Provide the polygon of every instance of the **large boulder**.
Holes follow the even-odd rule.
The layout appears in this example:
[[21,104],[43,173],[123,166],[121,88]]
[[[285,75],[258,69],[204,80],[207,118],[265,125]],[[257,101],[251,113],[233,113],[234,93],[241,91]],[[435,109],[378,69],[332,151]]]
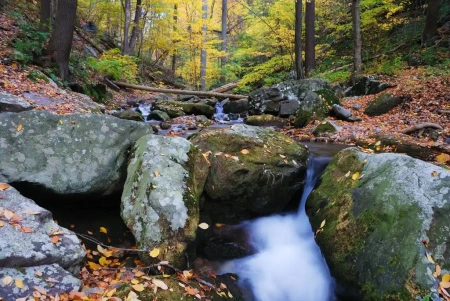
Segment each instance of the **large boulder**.
[[[53,220],[50,212],[37,205],[31,200],[22,196],[17,190],[11,187],[0,191],[0,220],[2,224],[0,228],[0,280],[7,276],[21,280],[24,284],[24,288],[18,288],[14,284],[10,285],[0,284],[0,296],[9,300],[13,300],[24,297],[33,292],[33,286],[40,286],[52,293],[68,292],[74,289],[78,290],[82,283],[72,275],[78,275],[86,255],[77,236],[72,232],[57,225]],[[56,282],[49,282],[45,279],[54,278]],[[52,241],[54,236],[59,237],[59,241]],[[41,276],[36,271],[41,272]]]
[[301,191],[306,168],[306,162],[308,158],[308,151],[305,147],[282,134],[268,129],[239,124],[225,130],[197,134],[192,137],[191,141],[199,147],[203,153],[209,153],[210,168],[205,187],[205,199],[204,209],[208,212],[215,222],[229,223],[257,216],[265,215],[282,210]]
[[364,76],[353,86],[347,89],[344,93],[345,97],[357,96],[361,96],[365,95],[376,94],[381,92],[391,87],[393,87],[392,86],[386,83],[376,80],[372,77],[368,76]]
[[9,94],[4,92],[0,92],[0,113],[5,112],[19,112],[31,110],[33,107],[26,101],[23,98]]
[[[122,218],[135,237],[139,248],[152,249],[156,247],[161,250],[160,258],[168,261],[179,268],[184,268],[186,263],[185,251],[188,243],[194,240],[199,218],[199,199],[205,183],[208,172],[208,165],[206,159],[194,145],[185,139],[178,137],[169,137],[149,135],[139,138],[134,147],[132,157],[128,166],[128,174],[122,197]],[[153,262],[147,254],[141,254],[142,259],[147,262]]]
[[394,96],[391,94],[387,93],[383,93],[376,98],[370,102],[364,111],[365,114],[369,116],[376,116],[384,114],[388,112],[399,105],[404,101],[404,98],[400,97]]
[[128,150],[139,137],[153,132],[151,127],[143,122],[128,121],[109,116],[88,114],[56,115],[43,111],[30,111],[19,113],[0,113],[0,181],[11,183],[20,183],[24,189],[32,190],[39,189],[59,195],[66,195],[72,197],[82,197],[88,194],[100,196],[110,195],[121,190],[126,176],[125,171]]
[[116,112],[112,114],[113,116],[121,119],[135,121],[139,121],[143,122],[145,121],[143,116],[142,113],[134,110],[126,110],[122,111]]
[[302,127],[309,123],[312,119],[316,118],[321,119],[327,116],[330,106],[334,104],[339,104],[339,100],[332,89],[331,83],[323,79],[306,79],[302,80],[292,80],[283,82],[269,88],[262,88],[254,91],[249,95],[250,113],[255,115],[264,114],[280,115],[282,117],[286,117],[296,114],[296,119],[295,126]]
[[272,115],[265,114],[261,115],[255,115],[247,117],[244,121],[245,123],[246,124],[254,126],[269,126],[282,127],[288,125],[289,123],[287,119],[283,119],[279,117],[274,116]]
[[[214,108],[207,104],[201,103],[195,103],[175,101],[159,101],[153,105],[153,108],[167,113],[171,118],[175,118],[181,116],[185,114],[189,115],[203,115],[210,118],[214,115]],[[179,116],[176,116],[173,112],[179,111],[177,110],[181,110],[184,114],[175,114]]]
[[223,105],[224,113],[243,113],[248,111],[249,109],[249,102],[247,98],[242,98],[244,99],[231,100],[227,102]]
[[448,271],[450,267],[450,254],[448,248],[448,226],[450,222],[450,172],[437,166],[400,154],[387,154],[369,155],[352,148],[341,151],[335,156],[322,176],[319,185],[310,196],[307,203],[308,213],[314,230],[321,228],[321,224],[326,221],[321,232],[317,236],[317,240],[335,278],[347,285],[358,288],[363,300],[417,300],[429,293],[438,300],[435,281],[441,281],[432,275],[436,268],[426,255],[439,264],[443,271]]

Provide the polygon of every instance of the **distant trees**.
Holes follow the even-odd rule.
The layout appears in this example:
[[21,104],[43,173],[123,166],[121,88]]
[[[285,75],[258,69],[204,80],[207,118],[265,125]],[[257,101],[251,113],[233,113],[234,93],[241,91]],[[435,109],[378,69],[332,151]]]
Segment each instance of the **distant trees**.
[[295,55],[295,67],[296,75],[297,79],[303,79],[304,75],[302,63],[302,39],[301,41],[302,35],[302,0],[296,0],[295,5],[295,40],[294,44],[295,47],[294,51]]
[[227,50],[227,28],[228,4],[228,0],[222,0],[222,6],[221,27],[221,32],[222,46],[222,50],[224,53],[221,58],[221,65],[222,69],[221,76],[221,83],[225,83],[226,78],[225,76],[225,72],[224,68],[226,64],[227,60],[226,52]]
[[305,75],[308,76],[315,67],[315,0],[307,0],[305,6],[306,4],[305,17]]
[[431,40],[437,33],[437,27],[439,12],[439,7],[440,5],[439,0],[428,0],[428,5],[427,9],[426,22],[425,28],[422,36],[422,40],[423,44],[425,44]]
[[207,21],[208,1],[206,0],[202,0],[202,18],[203,22],[202,27],[202,36],[203,36],[201,53],[200,72],[200,79],[201,89],[202,91],[206,91],[206,75],[207,53],[206,49],[207,35]]
[[353,62],[353,70],[352,79],[354,85],[358,79],[361,75],[362,67],[362,46],[361,27],[360,4],[360,0],[352,0],[352,14],[353,36],[354,47]]

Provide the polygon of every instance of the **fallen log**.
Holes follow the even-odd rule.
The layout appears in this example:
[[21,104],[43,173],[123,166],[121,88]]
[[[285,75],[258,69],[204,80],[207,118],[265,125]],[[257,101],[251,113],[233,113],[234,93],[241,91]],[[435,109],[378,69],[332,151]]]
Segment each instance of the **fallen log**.
[[104,81],[107,86],[115,91],[120,91],[120,88],[116,85],[112,81],[105,77],[106,78],[103,78]]
[[215,92],[222,93],[228,91],[237,87],[239,85],[236,83],[228,83],[228,84],[218,87],[210,91],[211,92]]
[[434,123],[425,122],[427,123],[425,123],[417,124],[402,131],[403,134],[408,134],[417,131],[417,130],[421,130],[425,128],[432,128],[440,130],[444,129],[439,125]]
[[114,82],[117,86],[125,88],[129,88],[133,89],[142,90],[153,92],[166,93],[177,94],[190,95],[194,95],[202,97],[216,97],[220,98],[239,99],[246,98],[246,96],[242,95],[227,94],[215,92],[196,91],[188,90],[171,89],[155,88],[146,86],[136,85],[120,82]]

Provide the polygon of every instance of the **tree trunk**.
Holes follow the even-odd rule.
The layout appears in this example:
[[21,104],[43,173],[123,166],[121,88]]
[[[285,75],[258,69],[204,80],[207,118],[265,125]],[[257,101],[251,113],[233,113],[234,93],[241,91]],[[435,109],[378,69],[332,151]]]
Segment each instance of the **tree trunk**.
[[134,24],[131,35],[129,43],[129,53],[133,53],[135,49],[136,43],[138,37],[140,32],[139,21],[141,19],[142,15],[142,0],[137,0],[134,20]]
[[422,38],[422,43],[425,44],[431,40],[437,33],[437,27],[439,12],[439,0],[428,0],[428,3],[426,19],[426,23]]
[[360,0],[352,0],[352,17],[354,45],[353,71],[352,79],[353,85],[360,78],[362,70],[362,42],[361,31],[360,8]]
[[129,30],[130,24],[131,0],[123,0],[126,2],[122,2],[122,6],[124,14],[124,32],[122,44],[122,54],[124,55],[129,54],[130,50],[129,49],[129,42],[128,44],[129,38]]
[[[173,23],[174,21],[173,29],[174,33],[176,32],[178,19],[178,8],[177,4],[174,4],[174,8]],[[172,72],[175,74],[176,69],[177,53],[176,49],[174,49],[172,55],[171,68]],[[176,41],[174,39],[174,48],[175,48]]]
[[40,15],[40,31],[44,32],[48,32],[50,31],[51,23],[51,0],[41,0]]
[[60,73],[60,77],[63,81],[67,81],[69,78],[69,60],[72,44],[77,6],[77,0],[58,0],[55,23],[52,32],[51,39],[49,43],[50,47],[50,53],[55,54],[57,63],[58,63]]
[[227,25],[228,7],[227,9],[228,0],[222,0],[222,26],[221,30],[222,46],[222,50],[224,53],[222,57],[221,58],[221,65],[222,69],[221,76],[221,82],[224,83],[226,82],[226,77],[225,66],[227,62],[227,57],[226,53],[227,49]]
[[315,67],[315,0],[306,0],[305,27],[305,36],[306,40],[305,51],[305,73],[307,77]]
[[302,43],[301,39],[302,35],[302,0],[296,0],[295,5],[295,67],[296,75],[297,79],[303,79],[304,77],[303,69],[302,64]]
[[202,30],[203,40],[201,52],[201,66],[200,75],[201,89],[202,91],[206,91],[206,72],[207,54],[206,50],[207,34],[207,24],[206,26],[207,18],[207,13],[208,5],[207,0],[202,0],[202,8],[203,16],[202,14],[203,23]]

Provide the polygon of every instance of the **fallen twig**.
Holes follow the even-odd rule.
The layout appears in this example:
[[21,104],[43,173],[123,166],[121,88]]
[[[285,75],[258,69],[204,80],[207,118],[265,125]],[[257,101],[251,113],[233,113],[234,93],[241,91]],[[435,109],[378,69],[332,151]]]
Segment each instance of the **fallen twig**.
[[402,131],[403,134],[408,134],[418,130],[421,130],[425,128],[432,128],[440,130],[444,129],[439,125],[434,123],[425,122],[427,123],[425,123],[417,124]]

